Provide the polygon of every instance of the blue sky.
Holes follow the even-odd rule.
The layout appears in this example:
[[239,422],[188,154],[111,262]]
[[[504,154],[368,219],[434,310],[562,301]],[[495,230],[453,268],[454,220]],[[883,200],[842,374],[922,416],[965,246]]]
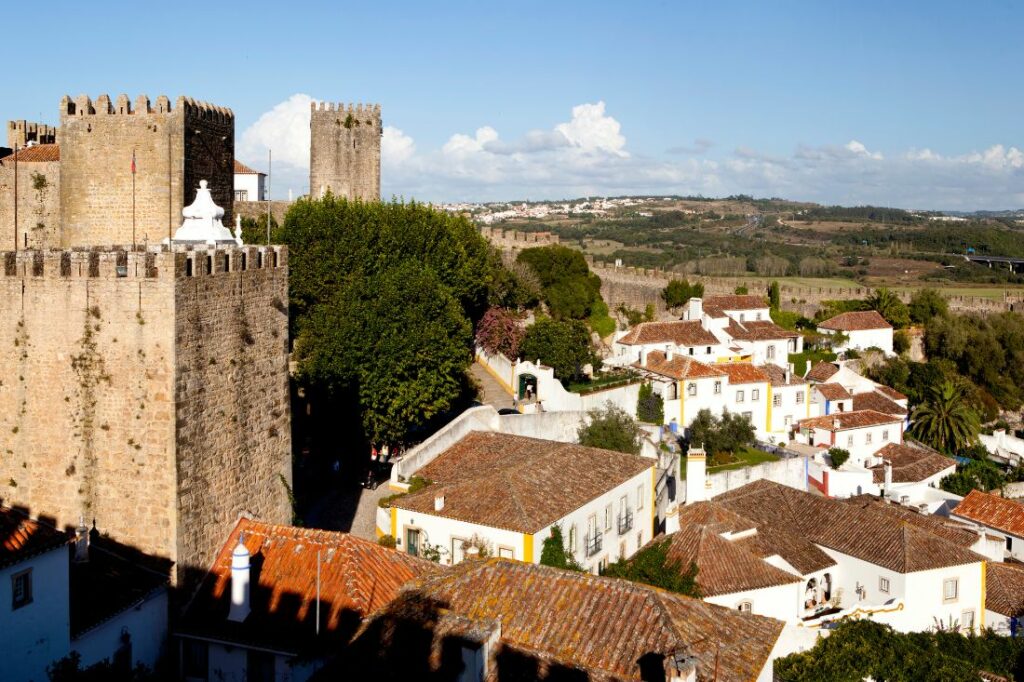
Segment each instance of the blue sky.
[[1024,105],[1024,4],[1012,2],[714,2],[321,3],[296,1],[285,3],[50,3],[43,15],[45,40],[35,26],[6,31],[0,49],[5,69],[0,119],[39,118],[55,123],[61,94],[184,94],[231,107],[236,113],[237,156],[254,166],[265,166],[266,146],[275,149],[275,194],[305,192],[308,130],[302,131],[309,99],[381,102],[385,121],[383,192],[436,201],[563,197],[615,193],[747,193],[844,204],[869,203],[948,209],[1024,207]]

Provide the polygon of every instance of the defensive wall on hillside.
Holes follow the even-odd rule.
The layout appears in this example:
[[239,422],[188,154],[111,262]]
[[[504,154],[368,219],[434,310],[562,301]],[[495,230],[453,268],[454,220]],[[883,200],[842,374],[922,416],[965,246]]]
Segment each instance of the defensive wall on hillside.
[[[612,310],[621,305],[640,310],[652,302],[659,314],[668,313],[660,294],[670,279],[684,277],[691,282],[701,282],[704,286],[706,295],[733,294],[738,287],[746,287],[750,293],[766,293],[773,278],[745,277],[711,277],[691,274],[683,275],[659,269],[616,265],[587,255],[586,259],[592,271],[600,277],[602,297]],[[797,311],[810,317],[825,300],[863,299],[873,291],[868,287],[820,287],[798,286],[780,283],[780,300],[782,309]],[[507,261],[514,260],[517,253],[523,249],[560,243],[559,236],[548,233],[533,233],[482,227],[480,232],[503,252]],[[1006,293],[1002,299],[960,295],[946,296],[951,310],[962,312],[1001,312],[1020,309],[1024,304],[1024,295]],[[904,302],[910,301],[910,291],[901,290],[896,292]]]
[[287,343],[287,251],[284,247],[174,248],[152,246],[3,252],[0,259],[0,500],[55,519],[60,526],[75,526],[82,517],[119,541],[176,561],[178,566],[207,571],[224,538],[242,512],[275,523],[289,523],[291,512],[285,484],[291,477]]

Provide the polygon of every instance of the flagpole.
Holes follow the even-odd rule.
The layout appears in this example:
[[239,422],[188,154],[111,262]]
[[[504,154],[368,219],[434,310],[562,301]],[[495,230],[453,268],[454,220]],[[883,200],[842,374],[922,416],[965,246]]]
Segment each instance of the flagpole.
[[133,252],[136,248],[136,154],[133,148],[131,168],[132,178],[132,240]]

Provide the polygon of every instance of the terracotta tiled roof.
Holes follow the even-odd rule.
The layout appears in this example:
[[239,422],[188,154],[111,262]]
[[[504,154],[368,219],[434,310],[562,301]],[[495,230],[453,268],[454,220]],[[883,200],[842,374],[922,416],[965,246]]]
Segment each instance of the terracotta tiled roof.
[[746,384],[751,383],[769,383],[771,379],[769,374],[761,368],[750,363],[720,363],[715,365],[728,375],[730,385]]
[[[917,482],[924,480],[956,465],[956,461],[935,452],[899,444],[890,443],[875,454],[891,462],[892,468],[892,479],[894,483]],[[874,483],[880,483],[884,482],[884,465],[871,467]]]
[[[748,614],[635,583],[501,559],[462,562],[446,573],[411,584],[399,599],[368,624],[358,639],[353,662],[373,669],[367,680],[406,662],[426,659],[430,652],[444,651],[443,636],[453,629],[470,641],[482,639],[485,632],[501,632],[487,680],[584,679],[595,682],[652,679],[640,671],[652,658],[660,669],[662,659],[680,651],[695,657],[698,680],[751,680],[759,678],[784,627],[781,621]],[[444,665],[444,656],[435,654],[436,668],[428,669],[403,666],[404,675],[389,679],[427,679]],[[400,633],[417,633],[415,638],[399,638]],[[409,651],[417,644],[423,651]]]
[[653,351],[647,354],[646,364],[634,363],[634,367],[646,370],[672,378],[682,380],[687,379],[717,377],[726,376],[726,372],[721,369],[721,365],[709,365],[695,360],[689,357],[676,354],[671,360],[666,360],[666,354],[660,351]]
[[234,162],[234,174],[251,174],[264,175],[264,173],[255,170],[247,166],[236,159]]
[[703,307],[714,306],[726,311],[738,311],[757,310],[769,308],[767,300],[764,296],[754,295],[720,295],[716,296],[710,296],[703,299]]
[[719,341],[714,335],[704,329],[700,321],[673,321],[669,322],[648,322],[640,323],[617,342],[627,345],[638,345],[660,343],[672,343],[679,346],[689,346],[693,347],[718,345]]
[[985,608],[1005,616],[1020,618],[1024,615],[1024,565],[999,562],[988,562],[987,567]]
[[71,540],[68,535],[46,524],[31,519],[19,511],[5,507],[0,507],[0,568],[19,563],[29,558],[52,550],[67,544]]
[[[943,567],[982,562],[984,558],[965,547],[957,538],[967,538],[964,530],[937,526],[922,515],[896,505],[890,505],[894,510],[885,511],[873,508],[870,504],[859,505],[821,497],[765,480],[761,480],[715,497],[716,501],[757,522],[760,528],[778,529],[791,534],[800,535],[820,546],[852,556],[900,573],[909,573]],[[904,514],[915,514],[913,519]]]
[[876,391],[870,391],[853,395],[853,410],[872,410],[886,414],[901,416],[905,416],[909,413],[907,409],[884,395]]
[[764,364],[759,367],[768,374],[773,386],[798,385],[803,385],[808,384],[806,380],[795,372],[789,372],[789,378],[788,385],[785,379],[785,375],[788,370],[775,364]]
[[655,539],[647,547],[651,547],[656,543],[667,542],[666,565],[684,572],[694,563],[698,569],[696,581],[703,597],[708,597],[801,582],[801,578],[771,565],[739,543],[723,538],[715,528],[697,524],[681,525],[680,530],[667,536]]
[[18,163],[31,163],[56,162],[60,160],[60,150],[58,144],[40,144],[27,147],[0,159],[0,163],[4,165],[13,165],[16,157]]
[[1024,537],[1024,504],[989,493],[973,490],[952,510],[953,514],[993,529],[1014,535],[1018,537]]
[[846,388],[837,383],[823,383],[815,386],[814,390],[821,394],[825,399],[830,401],[850,399],[852,396]]
[[895,389],[884,385],[877,385],[875,390],[892,400],[897,401],[904,401],[908,400],[908,397]]
[[900,523],[907,524],[923,529],[963,548],[970,549],[978,540],[978,533],[960,521],[930,514],[921,514],[914,508],[890,502],[875,495],[862,494],[842,500],[845,504],[884,515]]
[[825,382],[838,372],[839,368],[833,363],[821,361],[815,364],[811,370],[806,374],[806,378],[810,381],[817,382]]
[[[873,410],[859,410],[861,411],[842,412],[800,420],[797,424],[802,428],[815,428],[833,431],[840,431],[889,424],[898,424],[903,422],[902,418],[877,412]],[[834,423],[838,421],[838,427]]]
[[734,339],[746,341],[760,341],[783,340],[795,338],[800,334],[785,329],[770,321],[751,321],[739,322],[732,320],[724,329],[725,333]]
[[[536,533],[610,490],[654,466],[654,461],[647,458],[573,444],[488,432],[471,432],[420,470],[417,474],[433,482],[424,490],[398,498],[392,505],[402,509],[525,533]],[[435,499],[444,496],[444,508],[435,511]]]
[[835,316],[819,324],[818,328],[841,331],[855,331],[881,329],[892,329],[892,325],[887,322],[878,312],[872,311],[845,312]]
[[707,526],[722,532],[728,532],[735,533],[755,529],[758,524],[713,501],[703,501],[684,505],[679,507],[678,518],[680,526],[690,524]]
[[[314,640],[317,596],[317,564],[319,559],[320,574],[321,636],[332,641],[347,641],[355,632],[361,620],[393,599],[402,585],[411,579],[440,569],[437,565],[344,533],[267,524],[241,518],[224,544],[204,582],[186,611],[180,631],[184,633],[296,652],[303,650]],[[242,623],[228,621],[232,553],[241,535],[254,565],[250,614]]]

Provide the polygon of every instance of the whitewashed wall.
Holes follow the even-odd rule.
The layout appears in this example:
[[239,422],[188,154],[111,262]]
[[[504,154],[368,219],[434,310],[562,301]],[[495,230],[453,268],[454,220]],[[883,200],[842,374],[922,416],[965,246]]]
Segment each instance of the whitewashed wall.
[[[47,682],[46,667],[54,661],[68,655],[70,644],[69,596],[69,556],[66,547],[61,547],[0,570],[0,649],[3,653],[0,678],[38,682]],[[28,569],[32,571],[32,602],[13,611],[12,575]]]
[[[787,458],[772,462],[766,462],[742,469],[728,470],[709,474],[707,478],[710,483],[707,493],[709,499],[757,480],[768,480],[801,490],[806,490],[806,458]],[[676,488],[680,503],[685,502],[685,485],[681,485]]]
[[750,602],[754,614],[770,617],[789,622],[795,622],[800,619],[800,596],[802,592],[802,585],[800,581],[791,583],[753,590],[747,590],[728,594],[705,597],[704,601],[736,610],[741,602]]
[[87,667],[106,659],[111,659],[121,646],[123,633],[127,633],[131,637],[132,665],[143,665],[151,669],[155,667],[165,650],[168,632],[168,597],[166,589],[161,589],[145,600],[107,621],[82,634],[71,642],[71,648],[81,653],[82,668]]

